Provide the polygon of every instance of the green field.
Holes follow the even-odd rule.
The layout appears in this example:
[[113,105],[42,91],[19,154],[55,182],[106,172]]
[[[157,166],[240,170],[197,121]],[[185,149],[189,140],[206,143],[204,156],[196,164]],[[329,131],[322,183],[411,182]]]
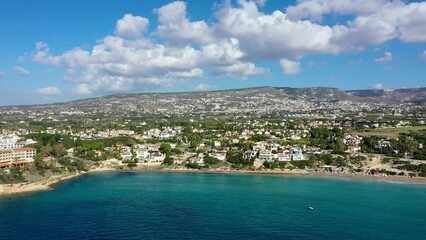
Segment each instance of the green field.
[[371,129],[363,131],[355,131],[351,133],[354,134],[362,136],[378,136],[393,137],[397,137],[401,133],[405,133],[421,131],[426,131],[426,126],[405,126],[407,127],[391,128],[385,128]]
[[391,128],[380,128],[372,130],[370,131],[373,132],[394,132],[403,133],[414,132],[419,131],[426,130],[426,126],[405,126],[407,127]]

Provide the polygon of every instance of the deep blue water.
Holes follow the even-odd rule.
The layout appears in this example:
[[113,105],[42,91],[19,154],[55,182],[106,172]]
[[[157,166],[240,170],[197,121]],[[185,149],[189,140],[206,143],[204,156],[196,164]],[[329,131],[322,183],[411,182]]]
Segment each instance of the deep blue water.
[[[0,239],[426,239],[426,186],[365,181],[284,176],[188,174],[158,173],[97,173],[61,183],[52,191],[9,197],[0,197]],[[316,211],[308,211],[307,206],[313,206]]]

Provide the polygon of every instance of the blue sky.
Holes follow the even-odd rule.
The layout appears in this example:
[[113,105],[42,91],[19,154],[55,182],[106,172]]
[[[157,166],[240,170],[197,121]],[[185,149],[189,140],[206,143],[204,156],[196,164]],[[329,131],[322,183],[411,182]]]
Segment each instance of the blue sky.
[[279,0],[235,1],[212,0],[162,1],[135,0],[61,1],[48,0],[34,1],[33,0],[1,1],[0,15],[0,105],[48,103],[126,92],[160,92],[197,91],[265,86],[298,87],[328,86],[345,89],[392,88],[405,88],[426,87],[426,2],[416,1],[374,0],[310,0],[288,1]]

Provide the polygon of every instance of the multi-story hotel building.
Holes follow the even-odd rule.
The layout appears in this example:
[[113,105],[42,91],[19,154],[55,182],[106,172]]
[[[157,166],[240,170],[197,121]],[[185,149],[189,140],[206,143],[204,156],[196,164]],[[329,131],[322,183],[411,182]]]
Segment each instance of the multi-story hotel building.
[[36,149],[28,147],[24,148],[16,148],[12,149],[0,150],[0,168],[10,167],[12,165],[23,165],[33,161],[36,154]]

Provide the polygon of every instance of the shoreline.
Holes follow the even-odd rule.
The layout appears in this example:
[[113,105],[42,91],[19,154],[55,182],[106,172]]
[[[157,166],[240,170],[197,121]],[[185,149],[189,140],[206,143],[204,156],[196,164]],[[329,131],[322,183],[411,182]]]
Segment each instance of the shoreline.
[[92,173],[107,172],[131,172],[164,173],[201,174],[240,174],[247,175],[245,174],[258,175],[279,175],[296,176],[339,179],[343,180],[347,179],[354,180],[369,180],[377,182],[399,183],[406,184],[418,184],[422,185],[426,184],[426,178],[416,177],[412,178],[400,176],[385,176],[363,175],[344,174],[322,173],[314,173],[306,171],[288,171],[266,170],[221,170],[217,169],[207,170],[179,169],[164,169],[160,168],[156,169],[148,168],[142,168],[123,170],[108,168],[98,168],[85,172],[80,172],[64,175],[59,175],[37,182],[9,184],[0,184],[0,196],[10,196],[42,191],[53,190],[55,185],[67,180],[68,180]]
[[79,172],[62,175],[56,175],[46,179],[36,182],[17,183],[11,184],[0,184],[0,196],[2,195],[6,196],[17,195],[28,193],[43,191],[53,190],[55,185],[60,183],[64,181],[79,177],[90,173],[99,172],[116,171],[113,169],[98,168],[100,169],[95,169],[90,171],[84,172]]
[[370,180],[380,182],[398,183],[411,184],[415,184],[426,185],[426,178],[421,177],[417,177],[411,178],[403,176],[385,176],[363,175],[346,174],[320,173],[314,173],[306,171],[285,171],[263,170],[204,170],[170,169],[165,170],[159,170],[155,171],[151,170],[133,171],[136,172],[167,172],[174,173],[215,174],[240,174],[263,175],[283,175],[301,177],[328,178],[338,179],[365,180]]

